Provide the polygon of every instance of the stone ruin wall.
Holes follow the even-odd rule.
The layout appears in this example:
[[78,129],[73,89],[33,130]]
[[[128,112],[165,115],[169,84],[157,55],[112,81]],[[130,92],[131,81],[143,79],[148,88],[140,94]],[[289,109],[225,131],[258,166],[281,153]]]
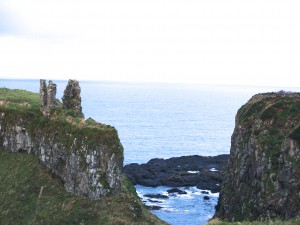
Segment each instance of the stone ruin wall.
[[[62,100],[62,107],[63,109],[72,110],[80,117],[84,117],[82,112],[81,99],[81,89],[77,80],[72,80],[70,79],[66,87]],[[49,117],[51,109],[55,109],[57,106],[56,91],[57,93],[57,85],[50,80],[47,86],[46,81],[47,80],[41,79],[40,82],[40,102],[41,112],[42,112],[44,116]]]
[[57,104],[56,101],[56,97],[57,85],[55,84],[50,80],[47,87],[46,80],[41,79],[40,82],[40,95],[41,111],[43,114],[43,115],[48,117],[50,114],[50,110],[56,108]]

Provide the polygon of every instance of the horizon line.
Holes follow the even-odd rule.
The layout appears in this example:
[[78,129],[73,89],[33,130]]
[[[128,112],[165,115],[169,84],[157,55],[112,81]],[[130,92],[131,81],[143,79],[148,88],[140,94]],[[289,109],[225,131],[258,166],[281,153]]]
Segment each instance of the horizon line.
[[259,85],[251,84],[232,84],[214,83],[210,83],[190,82],[185,82],[155,81],[147,81],[135,80],[137,81],[131,80],[128,81],[124,80],[105,80],[89,79],[83,80],[85,79],[75,79],[71,78],[67,79],[63,79],[39,78],[1,78],[0,76],[0,80],[9,80],[30,81],[37,81],[41,79],[56,81],[67,81],[71,79],[80,81],[81,82],[95,82],[99,83],[103,82],[108,83],[113,83],[134,84],[157,84],[161,85],[165,84],[174,85],[178,85],[205,86],[222,86],[243,87],[264,87],[285,88],[299,88],[300,90],[300,86],[292,86],[272,85],[267,85],[257,84]]

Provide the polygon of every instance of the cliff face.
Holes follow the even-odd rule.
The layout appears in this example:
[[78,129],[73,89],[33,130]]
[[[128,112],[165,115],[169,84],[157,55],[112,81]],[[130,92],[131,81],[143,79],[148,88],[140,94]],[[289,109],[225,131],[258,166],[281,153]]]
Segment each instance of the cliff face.
[[91,119],[85,120],[79,117],[73,117],[68,115],[68,111],[60,109],[50,110],[49,114],[45,117],[39,108],[39,95],[28,92],[4,89],[0,89],[0,147],[13,152],[26,152],[38,155],[40,162],[50,169],[52,173],[61,178],[64,184],[65,189],[69,192],[95,200],[99,199],[109,193],[118,193],[120,190],[120,177],[122,173],[123,163],[123,149],[118,137],[117,131],[114,128],[107,125],[97,123]]
[[275,218],[288,219],[300,216],[300,152],[299,148],[300,140],[300,95],[296,93],[281,93],[273,93],[259,94],[252,97],[238,112],[236,118],[236,124],[232,137],[230,155],[222,187],[215,217],[222,219],[231,221],[264,219]]

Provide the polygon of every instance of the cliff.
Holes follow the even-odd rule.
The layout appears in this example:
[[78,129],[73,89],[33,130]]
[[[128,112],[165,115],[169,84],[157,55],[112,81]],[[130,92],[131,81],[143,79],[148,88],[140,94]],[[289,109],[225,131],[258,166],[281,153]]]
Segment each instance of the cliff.
[[71,109],[62,109],[62,104],[54,98],[56,91],[56,85],[53,89],[53,83],[49,81],[48,94],[42,80],[41,83],[41,95],[19,90],[0,89],[0,147],[13,152],[24,152],[33,153],[37,155],[41,163],[62,180],[67,191],[93,200],[96,200],[110,193],[115,194],[120,192],[120,178],[122,173],[123,163],[123,149],[118,137],[117,131],[113,127],[95,122],[91,119],[85,120],[80,116],[74,116],[74,111]]
[[300,142],[300,93],[290,93],[280,92],[274,93],[259,94],[254,96],[243,106],[239,110],[236,116],[236,123],[231,142],[230,156],[223,181],[216,213],[215,217],[229,221],[235,221],[277,218],[285,220],[298,217],[300,216],[300,154],[299,146]]
[[139,199],[132,184],[122,175],[123,161],[123,150],[116,129],[108,125],[98,123],[89,117],[86,121],[81,110],[80,88],[78,82],[69,80],[62,103],[56,99],[56,85],[50,81],[47,86],[45,81],[41,79],[40,94],[19,90],[12,90],[0,87],[0,209],[0,224],[166,224],[149,212]]
[[110,225],[121,224],[128,225],[165,224],[147,210],[139,200],[134,188],[122,175],[121,177],[121,188],[119,194],[108,195],[103,197],[99,200],[92,200],[66,192],[59,177],[52,175],[46,167],[40,164],[38,157],[34,154],[30,154],[15,152],[10,152],[1,148],[0,150],[0,224],[7,225],[24,224],[42,224],[47,225],[58,224],[97,225],[101,224]]

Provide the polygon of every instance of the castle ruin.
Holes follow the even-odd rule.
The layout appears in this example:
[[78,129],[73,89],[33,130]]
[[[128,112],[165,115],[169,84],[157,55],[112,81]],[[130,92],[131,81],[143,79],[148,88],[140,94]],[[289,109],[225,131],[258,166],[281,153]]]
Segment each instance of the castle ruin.
[[77,80],[71,80],[71,78],[68,82],[68,83],[64,92],[64,94],[62,100],[63,105],[63,109],[71,109],[76,113],[79,115],[83,115],[82,112],[81,99],[80,92],[81,94],[81,89]]
[[43,115],[48,117],[50,114],[50,110],[56,108],[57,104],[56,101],[56,97],[57,85],[52,82],[51,79],[48,83],[48,85],[47,87],[46,80],[41,79],[40,82],[40,95],[41,111],[43,114]]
[[[62,108],[64,109],[71,110],[75,112],[77,117],[78,116],[83,117],[81,102],[81,98],[80,93],[81,93],[81,89],[77,80],[72,80],[70,79],[66,87],[62,100]],[[44,116],[49,117],[51,109],[53,109],[57,108],[57,101],[56,97],[57,85],[50,80],[47,87],[46,80],[42,79],[40,81],[40,109]]]

